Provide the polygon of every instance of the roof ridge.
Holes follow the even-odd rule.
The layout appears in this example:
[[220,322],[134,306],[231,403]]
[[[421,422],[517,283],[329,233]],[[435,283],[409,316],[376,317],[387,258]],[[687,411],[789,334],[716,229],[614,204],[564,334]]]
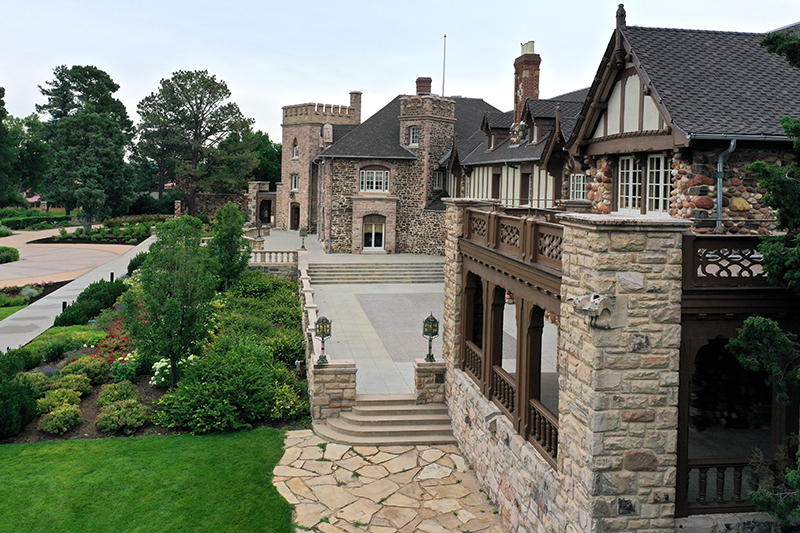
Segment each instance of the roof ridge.
[[743,32],[737,31],[715,30],[694,29],[686,28],[676,28],[658,27],[644,26],[630,25],[623,28],[623,31],[630,29],[641,29],[648,30],[646,29],[663,30],[681,32],[704,33],[723,34],[746,35],[761,36],[773,32]]

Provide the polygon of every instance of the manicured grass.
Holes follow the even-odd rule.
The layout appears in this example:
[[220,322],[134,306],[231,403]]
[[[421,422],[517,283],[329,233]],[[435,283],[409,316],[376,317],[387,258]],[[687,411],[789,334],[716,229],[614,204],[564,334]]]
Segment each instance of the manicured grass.
[[26,307],[26,304],[21,306],[1,307],[0,310],[0,320],[3,320],[17,311],[22,309]]
[[115,531],[155,533],[192,531],[289,533],[294,531],[291,525],[291,507],[277,492],[271,482],[273,468],[283,453],[283,432],[272,428],[259,428],[254,430],[198,436],[182,435],[52,442],[0,446],[0,532],[86,532]]

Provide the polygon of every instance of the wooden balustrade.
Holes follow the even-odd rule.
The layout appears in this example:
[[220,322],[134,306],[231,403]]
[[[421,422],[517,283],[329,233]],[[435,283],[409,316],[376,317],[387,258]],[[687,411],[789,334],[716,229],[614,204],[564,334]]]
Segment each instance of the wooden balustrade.
[[464,369],[467,373],[477,384],[481,384],[483,373],[483,359],[482,350],[470,341],[467,341],[465,345],[464,354]]
[[258,250],[251,251],[251,258],[250,262],[254,264],[288,264],[297,263],[298,251],[280,251]]
[[495,400],[502,411],[513,421],[515,421],[516,401],[516,384],[515,379],[511,376],[499,365],[492,366],[491,399]]
[[769,283],[763,270],[763,260],[757,248],[761,239],[757,236],[705,235],[688,235],[683,235],[683,288],[723,286],[767,286]]
[[683,482],[687,488],[686,502],[678,502],[680,514],[701,514],[717,512],[743,512],[755,510],[755,505],[746,497],[749,490],[744,484],[745,480],[744,470],[749,468],[749,461],[746,457],[732,459],[689,459],[688,464],[688,472],[687,477]]
[[541,403],[535,399],[530,399],[529,403],[530,413],[530,431],[528,437],[529,442],[538,448],[548,462],[555,468],[558,451],[558,419]]
[[563,226],[555,222],[555,211],[525,209],[527,210],[513,210],[512,213],[489,212],[474,208],[468,208],[465,213],[463,234],[468,240],[515,257],[523,261],[549,267],[557,270],[561,270],[561,262],[563,235]]

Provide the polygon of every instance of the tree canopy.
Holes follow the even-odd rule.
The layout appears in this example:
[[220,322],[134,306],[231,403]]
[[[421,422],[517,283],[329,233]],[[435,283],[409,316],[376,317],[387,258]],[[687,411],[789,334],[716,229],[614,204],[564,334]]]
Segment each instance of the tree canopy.
[[238,142],[249,132],[253,120],[244,118],[236,103],[229,101],[231,94],[225,82],[204,71],[177,71],[168,79],[162,79],[158,90],[142,100],[137,107],[141,120],[138,129],[140,137],[151,144],[150,156],[157,165],[157,159],[152,157],[152,153],[162,153],[177,161],[177,174],[188,194],[190,214],[194,208],[194,197],[204,184],[203,179],[208,175],[208,168],[202,166],[219,149],[221,144],[232,135],[239,135]]
[[93,66],[75,66],[68,68],[62,65],[54,70],[55,78],[39,89],[48,100],[46,104],[37,106],[37,111],[49,114],[49,119],[45,124],[45,136],[53,151],[53,164],[48,174],[48,185],[45,192],[48,199],[70,210],[81,206],[85,225],[107,216],[125,214],[130,197],[130,170],[125,163],[125,150],[132,138],[132,124],[122,103],[112,95],[120,88],[107,73]]

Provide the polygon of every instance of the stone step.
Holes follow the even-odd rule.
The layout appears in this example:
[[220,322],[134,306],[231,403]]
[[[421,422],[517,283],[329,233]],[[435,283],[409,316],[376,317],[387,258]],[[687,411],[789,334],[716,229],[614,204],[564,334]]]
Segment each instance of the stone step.
[[342,418],[329,418],[327,421],[328,426],[333,428],[342,434],[346,435],[366,437],[368,436],[385,437],[420,436],[441,436],[452,435],[452,428],[451,424],[418,425],[410,423],[410,420],[397,420],[398,424],[390,425],[377,424],[365,426],[353,424]]
[[447,407],[443,404],[429,404],[425,405],[392,405],[354,406],[353,413],[366,417],[395,416],[410,417],[416,414],[422,416],[442,415],[447,417],[448,413]]
[[357,406],[378,405],[407,405],[416,406],[416,397],[412,394],[377,394],[373,395],[357,394],[355,399],[355,403]]
[[450,421],[449,417],[446,413],[426,414],[415,414],[412,419],[402,414],[398,415],[386,414],[376,416],[353,410],[353,412],[344,412],[340,414],[340,419],[354,426],[378,426],[383,427],[407,425],[411,420],[415,424],[420,426],[449,425]]
[[350,263],[316,264],[309,265],[309,274],[313,284],[348,283],[440,283],[444,281],[444,262],[434,263]]
[[313,423],[314,431],[320,436],[330,441],[344,444],[355,445],[373,446],[396,445],[435,445],[458,444],[452,433],[439,435],[424,435],[382,436],[373,435],[363,436],[357,436],[344,434],[324,423]]

